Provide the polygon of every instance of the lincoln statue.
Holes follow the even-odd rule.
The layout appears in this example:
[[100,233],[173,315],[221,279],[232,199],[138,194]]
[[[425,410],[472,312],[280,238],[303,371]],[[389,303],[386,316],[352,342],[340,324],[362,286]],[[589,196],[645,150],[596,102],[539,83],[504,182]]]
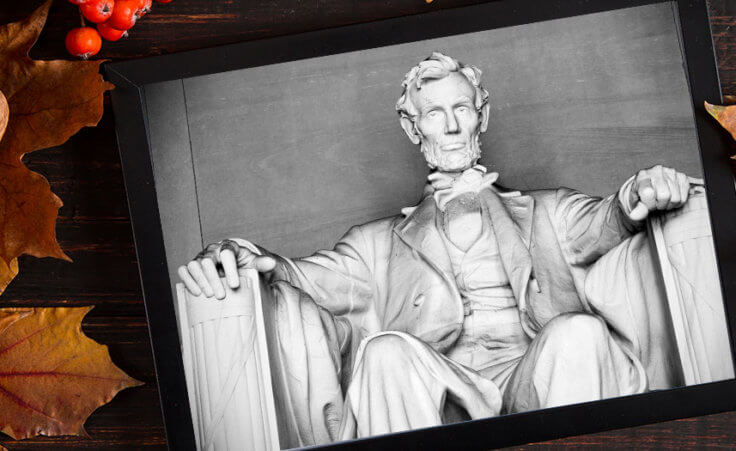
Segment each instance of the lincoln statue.
[[[642,230],[649,215],[683,206],[697,181],[673,169],[658,166],[642,170],[622,182],[621,189],[602,199],[565,188],[520,192],[496,185],[498,174],[479,164],[482,136],[489,122],[489,94],[481,82],[481,70],[435,52],[406,73],[396,107],[400,124],[410,141],[418,146],[430,169],[420,203],[395,215],[352,227],[331,250],[321,250],[305,258],[289,258],[274,254],[241,236],[211,244],[177,272],[191,294],[225,298],[225,285],[237,289],[242,270],[257,269],[263,284],[274,293],[281,353],[289,374],[288,393],[293,421],[303,445],[400,431],[644,392],[648,387],[647,375],[639,355],[612,327],[608,314],[590,307],[584,285],[590,268],[613,248]],[[628,300],[633,303],[647,303],[645,298]]]

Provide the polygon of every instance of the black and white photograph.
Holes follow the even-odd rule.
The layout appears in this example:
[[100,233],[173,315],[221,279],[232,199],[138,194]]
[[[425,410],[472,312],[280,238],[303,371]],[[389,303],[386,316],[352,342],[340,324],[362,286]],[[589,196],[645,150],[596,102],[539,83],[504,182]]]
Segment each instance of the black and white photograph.
[[709,179],[703,168],[693,103],[676,1],[648,4],[357,50],[146,84],[143,102],[161,231],[191,416],[198,450],[281,449],[334,443],[734,379],[734,370],[726,310],[707,195]]

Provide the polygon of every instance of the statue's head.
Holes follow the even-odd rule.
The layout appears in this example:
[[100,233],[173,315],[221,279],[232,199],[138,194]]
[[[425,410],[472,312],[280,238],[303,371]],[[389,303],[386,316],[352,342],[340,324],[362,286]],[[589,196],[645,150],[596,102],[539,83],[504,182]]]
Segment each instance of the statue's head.
[[429,166],[445,172],[458,172],[472,167],[480,157],[480,134],[487,129],[489,112],[488,93],[480,84],[481,72],[477,67],[462,64],[455,59],[435,51],[431,56],[414,67],[407,73],[402,84],[403,91],[396,105],[402,127],[412,142],[420,146]]

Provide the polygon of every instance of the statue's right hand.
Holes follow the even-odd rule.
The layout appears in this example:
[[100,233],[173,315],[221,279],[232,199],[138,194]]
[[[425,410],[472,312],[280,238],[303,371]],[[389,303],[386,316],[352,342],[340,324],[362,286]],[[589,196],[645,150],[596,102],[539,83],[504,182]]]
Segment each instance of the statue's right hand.
[[271,256],[261,256],[232,240],[225,240],[209,245],[186,265],[180,266],[177,273],[189,291],[194,295],[198,296],[203,293],[209,297],[213,296],[219,299],[224,299],[226,293],[220,277],[224,275],[230,288],[235,289],[239,287],[239,269],[255,269],[259,272],[264,273],[272,271],[276,265],[276,261]]

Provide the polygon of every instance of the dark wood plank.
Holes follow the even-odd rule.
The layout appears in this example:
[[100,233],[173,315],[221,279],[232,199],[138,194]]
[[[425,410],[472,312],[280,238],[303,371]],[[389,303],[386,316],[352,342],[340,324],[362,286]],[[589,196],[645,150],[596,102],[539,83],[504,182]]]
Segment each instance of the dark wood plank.
[[[21,273],[0,298],[0,305],[26,306],[97,305],[84,322],[84,330],[91,337],[109,347],[113,360],[132,376],[147,384],[121,392],[112,402],[93,413],[85,425],[91,438],[61,437],[14,441],[0,434],[0,444],[10,449],[159,449],[166,446],[155,381],[155,377],[119,160],[115,142],[113,119],[109,107],[99,127],[82,131],[64,145],[25,156],[24,160],[29,167],[47,177],[53,189],[66,204],[61,208],[57,232],[61,245],[75,261],[71,264],[51,259],[21,258]],[[173,52],[367,21],[471,4],[479,0],[435,0],[429,4],[422,0],[323,0],[308,2],[297,0],[240,0],[175,0],[169,4],[154,4],[154,10],[133,29],[129,38],[117,43],[106,43],[100,57],[125,59]],[[736,442],[736,413],[726,413],[576,437],[520,447],[516,449],[561,447],[582,448],[599,447],[638,448],[734,446]],[[736,94],[736,3],[732,0],[710,0],[713,33],[717,48],[722,87],[726,94]],[[56,0],[52,6],[47,26],[31,55],[39,59],[67,58],[63,43],[66,32],[79,23],[76,8],[64,0]],[[0,23],[21,19],[43,1],[27,0],[22,2],[0,2]]]

